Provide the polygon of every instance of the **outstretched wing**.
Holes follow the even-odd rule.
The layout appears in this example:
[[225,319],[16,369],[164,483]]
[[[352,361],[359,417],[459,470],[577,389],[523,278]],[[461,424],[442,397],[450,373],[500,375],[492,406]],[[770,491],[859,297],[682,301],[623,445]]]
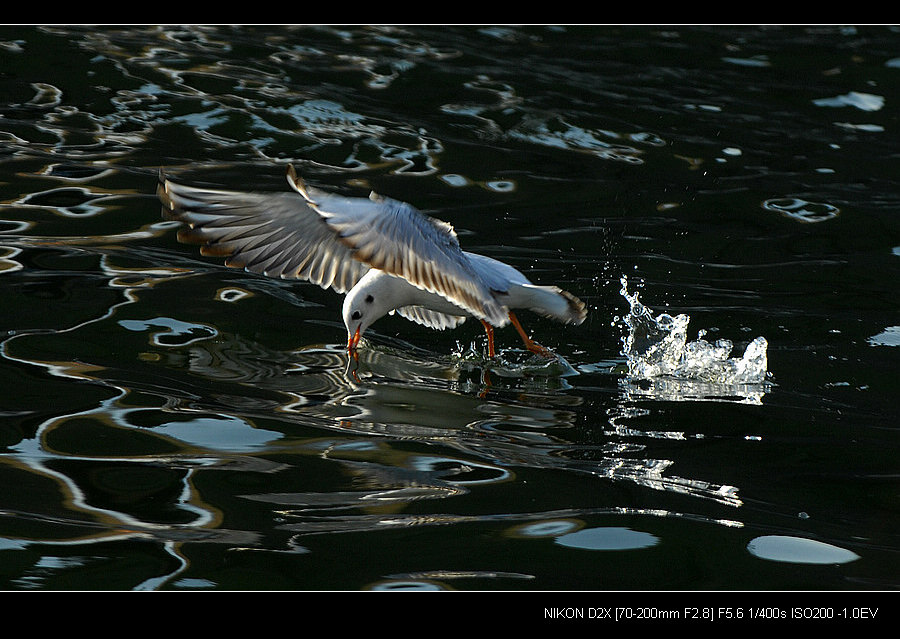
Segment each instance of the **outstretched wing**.
[[508,311],[494,296],[495,291],[471,264],[468,255],[461,250],[455,233],[450,225],[427,216],[406,203],[372,194],[369,198],[346,197],[308,187],[289,167],[288,180],[310,207],[317,211],[355,258],[372,267],[403,278],[419,288],[439,295],[470,312],[474,316],[498,326],[508,323]]
[[181,242],[201,244],[202,255],[226,257],[226,265],[274,277],[307,280],[324,288],[332,288],[341,293],[346,292],[369,270],[369,266],[354,257],[353,251],[338,239],[335,231],[326,224],[319,213],[294,192],[268,193],[241,192],[193,187],[170,181],[161,172],[157,193],[164,206],[166,217],[184,222],[187,226],[179,230],[178,237]]

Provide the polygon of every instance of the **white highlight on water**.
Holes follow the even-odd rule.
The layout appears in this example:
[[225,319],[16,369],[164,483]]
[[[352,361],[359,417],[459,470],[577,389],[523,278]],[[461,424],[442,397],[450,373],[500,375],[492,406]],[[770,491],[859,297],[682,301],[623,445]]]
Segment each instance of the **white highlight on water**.
[[852,106],[864,111],[876,111],[882,109],[886,101],[883,96],[861,92],[851,91],[849,93],[829,98],[825,98],[813,100],[813,102],[816,106],[835,107]]

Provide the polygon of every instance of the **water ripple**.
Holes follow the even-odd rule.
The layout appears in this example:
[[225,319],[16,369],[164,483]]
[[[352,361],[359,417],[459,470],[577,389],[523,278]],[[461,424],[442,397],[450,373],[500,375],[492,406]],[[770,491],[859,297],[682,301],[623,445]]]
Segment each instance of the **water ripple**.
[[840,215],[840,209],[833,205],[825,203],[810,202],[800,198],[775,198],[764,201],[762,205],[764,209],[775,211],[793,220],[806,223],[816,223],[830,220]]

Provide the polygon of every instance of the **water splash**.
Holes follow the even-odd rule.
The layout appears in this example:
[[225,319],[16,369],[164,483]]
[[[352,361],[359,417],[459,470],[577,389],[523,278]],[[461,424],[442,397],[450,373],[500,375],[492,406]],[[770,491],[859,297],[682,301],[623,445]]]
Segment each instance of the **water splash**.
[[622,285],[620,292],[629,301],[630,311],[623,321],[628,330],[622,342],[630,380],[659,380],[711,384],[719,386],[762,384],[767,378],[767,340],[763,337],[756,337],[746,348],[742,357],[730,357],[733,346],[731,341],[724,339],[711,343],[703,339],[706,331],[700,331],[697,341],[689,342],[687,338],[687,328],[691,317],[684,314],[673,316],[664,313],[654,316],[651,310],[641,303],[637,293],[628,293],[627,278],[623,276],[620,281]]

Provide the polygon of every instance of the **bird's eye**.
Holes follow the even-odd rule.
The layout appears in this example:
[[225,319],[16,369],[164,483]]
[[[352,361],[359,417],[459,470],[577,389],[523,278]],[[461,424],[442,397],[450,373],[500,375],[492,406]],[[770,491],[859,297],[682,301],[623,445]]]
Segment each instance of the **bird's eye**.
[[351,316],[352,320],[356,320],[360,319],[361,315],[362,314],[358,311],[354,311]]
[[372,295],[370,294],[371,295],[367,295],[365,299],[365,302],[370,304],[372,303],[374,299]]

